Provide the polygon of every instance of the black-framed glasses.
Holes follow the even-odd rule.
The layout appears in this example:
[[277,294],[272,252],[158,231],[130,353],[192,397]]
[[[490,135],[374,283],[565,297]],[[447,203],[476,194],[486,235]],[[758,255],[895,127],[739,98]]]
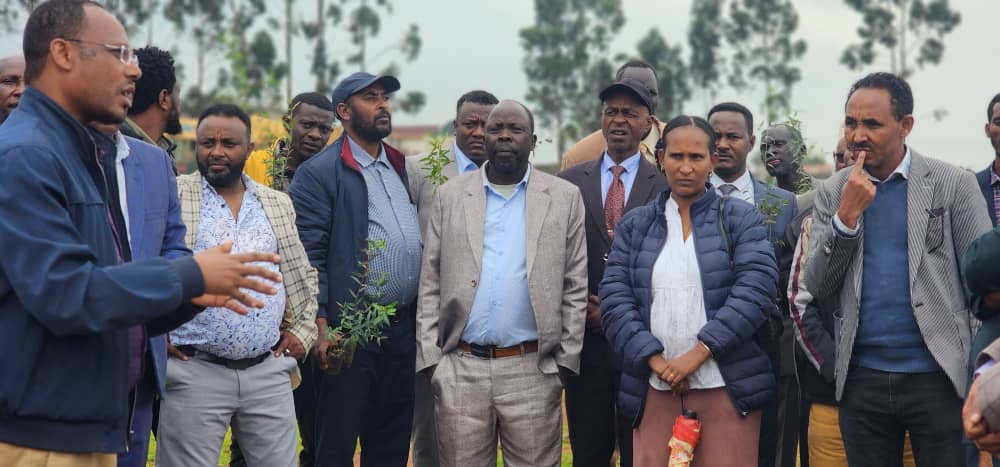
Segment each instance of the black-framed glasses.
[[100,46],[113,53],[117,52],[119,61],[123,64],[128,65],[134,65],[138,66],[139,62],[138,58],[131,46],[126,44],[121,44],[117,45],[113,44],[108,44],[72,38],[64,38],[64,40],[72,42]]
[[839,163],[843,163],[845,158],[845,152],[838,152],[834,151],[833,154],[835,161]]

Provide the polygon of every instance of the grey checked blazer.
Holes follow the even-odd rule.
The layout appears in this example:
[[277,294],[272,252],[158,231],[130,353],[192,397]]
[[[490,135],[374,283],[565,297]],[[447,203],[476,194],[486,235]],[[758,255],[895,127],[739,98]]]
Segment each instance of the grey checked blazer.
[[[960,261],[971,242],[992,228],[989,217],[974,174],[935,159],[924,157],[911,149],[911,163],[907,187],[907,232],[910,293],[915,318],[928,349],[952,382],[959,397],[964,397],[967,385],[969,353],[974,326],[979,326],[972,316],[961,277]],[[841,315],[834,318],[836,398],[842,398],[858,326],[863,258],[864,218],[858,222],[859,234],[855,239],[841,236],[833,228],[832,219],[839,206],[842,189],[852,170],[846,167],[817,189],[809,259],[805,274],[806,287],[819,301],[837,295],[841,304]]]
[[[539,369],[545,374],[555,374],[561,366],[577,374],[583,342],[587,296],[587,260],[583,200],[576,185],[533,168],[528,180],[525,205],[526,227],[526,265],[529,293],[538,332]],[[443,355],[455,350],[459,343],[477,290],[482,265],[486,202],[482,169],[455,177],[438,189],[427,228],[418,302],[416,371],[420,371],[437,364]]]
[[[281,260],[279,267],[286,293],[286,306],[281,329],[287,330],[298,338],[308,353],[318,336],[318,329],[315,323],[317,307],[318,280],[317,271],[311,266],[297,232],[295,221],[295,213],[290,198],[285,194],[250,180],[254,183],[263,208],[275,234]],[[182,211],[182,220],[187,227],[186,244],[193,250],[199,226],[202,201],[202,176],[198,173],[178,176],[177,182]]]

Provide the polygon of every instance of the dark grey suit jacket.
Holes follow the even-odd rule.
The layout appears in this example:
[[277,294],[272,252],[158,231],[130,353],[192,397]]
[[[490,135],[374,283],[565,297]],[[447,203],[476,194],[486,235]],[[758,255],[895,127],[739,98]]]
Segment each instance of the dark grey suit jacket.
[[[588,282],[590,295],[597,295],[599,285],[603,276],[607,254],[610,250],[611,242],[605,227],[603,196],[601,189],[601,167],[603,156],[595,160],[576,165],[559,173],[558,176],[574,184],[579,188],[583,198],[586,216],[587,253],[588,257]],[[667,189],[667,180],[654,165],[644,159],[640,159],[639,167],[625,206],[625,212],[653,201],[659,193]]]

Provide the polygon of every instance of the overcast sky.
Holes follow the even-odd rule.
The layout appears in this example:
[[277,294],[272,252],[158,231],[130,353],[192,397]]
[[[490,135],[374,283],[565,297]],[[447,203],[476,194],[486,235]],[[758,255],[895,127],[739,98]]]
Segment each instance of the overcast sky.
[[[528,87],[522,67],[523,54],[518,34],[519,29],[533,22],[534,10],[532,0],[476,1],[442,0],[396,1],[392,15],[383,16],[383,33],[369,48],[379,52],[403,35],[405,26],[418,22],[424,44],[417,62],[403,65],[399,76],[404,89],[420,89],[427,95],[427,105],[417,116],[395,114],[395,124],[441,124],[453,118],[455,100],[465,91],[483,87],[502,98],[522,99]],[[946,52],[940,65],[917,71],[910,83],[914,91],[916,126],[908,142],[924,154],[978,170],[992,158],[992,150],[983,132],[986,104],[1000,89],[1000,42],[996,31],[1000,0],[952,0],[950,4],[962,14],[962,24],[946,38]],[[799,35],[809,43],[806,55],[799,63],[803,78],[793,90],[792,107],[802,122],[807,142],[825,150],[833,148],[847,90],[862,73],[849,71],[837,61],[844,47],[855,39],[860,17],[839,0],[796,0],[800,20]],[[652,27],[658,28],[670,44],[686,44],[690,0],[623,0],[627,23],[610,47],[612,54],[619,52],[634,54],[636,42]],[[194,53],[165,22],[154,29],[153,45],[181,51],[179,60],[185,64],[187,81],[195,79]],[[312,89],[316,81],[305,74],[313,47],[299,38],[295,45],[293,93]],[[738,100],[760,114],[761,93],[737,93],[724,89],[716,100]],[[20,35],[11,33],[0,40],[0,55],[19,52]],[[696,89],[695,98],[686,104],[685,113],[705,114],[708,102]],[[344,57],[350,50],[345,33],[333,35],[333,53]],[[536,152],[539,163],[555,160],[554,143],[546,143]],[[314,1],[298,2],[297,13],[309,18],[314,14]],[[931,116],[936,109],[946,109],[947,115],[939,122]],[[133,37],[133,45],[144,45],[146,32]],[[540,141],[552,135],[546,129],[538,129]],[[379,69],[388,63],[385,59],[373,63],[370,68]],[[352,71],[342,65],[343,76]]]

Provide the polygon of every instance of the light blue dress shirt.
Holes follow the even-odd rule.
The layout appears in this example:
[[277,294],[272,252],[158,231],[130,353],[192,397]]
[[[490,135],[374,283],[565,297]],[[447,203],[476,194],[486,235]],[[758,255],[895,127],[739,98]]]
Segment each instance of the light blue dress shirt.
[[462,337],[465,342],[481,345],[512,346],[538,339],[537,328],[529,293],[526,266],[526,186],[532,169],[530,165],[524,177],[516,186],[514,193],[508,199],[493,188],[486,177],[486,163],[481,170],[486,198],[486,208],[483,241],[482,268],[478,287]]
[[453,152],[459,176],[467,172],[474,171],[479,168],[457,145],[453,143]]
[[385,241],[385,248],[370,259],[369,282],[373,283],[383,276],[388,280],[381,291],[368,289],[364,292],[370,297],[379,296],[379,303],[384,304],[396,302],[398,306],[407,306],[415,301],[418,289],[421,261],[422,245],[416,207],[410,200],[408,189],[389,161],[384,148],[381,144],[378,160],[373,158],[348,137],[351,153],[360,166],[366,184],[368,196],[368,239],[375,241]]
[[[620,177],[624,185],[625,191],[625,203],[627,204],[634,181],[636,178],[640,160],[642,156],[640,152],[637,152],[619,164],[625,168]],[[606,202],[607,193],[613,180],[613,173],[611,169],[615,164],[606,151],[602,157],[601,170],[601,182],[602,204]]]
[[[171,343],[175,345],[192,345],[199,350],[224,358],[241,359],[256,357],[268,352],[277,343],[280,336],[280,327],[284,313],[286,297],[283,282],[271,284],[277,289],[276,295],[267,295],[254,291],[242,289],[249,295],[266,304],[262,309],[248,308],[248,315],[240,315],[224,308],[210,307],[180,327],[170,333]],[[255,185],[245,173],[243,177],[246,188],[237,218],[232,213],[226,202],[206,180],[202,178],[202,200],[198,230],[193,251],[197,252],[220,245],[227,240],[233,240],[232,253],[253,252],[278,253],[277,239],[256,192]],[[271,263],[254,263],[279,274],[279,266]]]

